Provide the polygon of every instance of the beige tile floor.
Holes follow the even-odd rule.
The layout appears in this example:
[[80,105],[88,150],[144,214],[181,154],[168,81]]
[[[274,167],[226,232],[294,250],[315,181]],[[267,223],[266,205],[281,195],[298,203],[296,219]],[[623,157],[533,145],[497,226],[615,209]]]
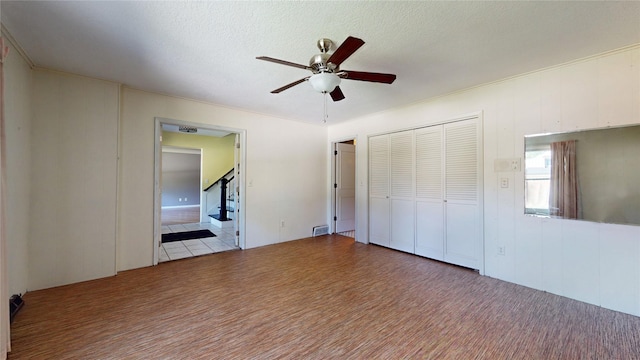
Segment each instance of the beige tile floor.
[[163,262],[226,251],[240,249],[235,244],[235,237],[233,229],[221,229],[209,223],[193,223],[189,224],[169,225],[162,226],[162,234],[169,233],[207,229],[216,235],[216,237],[205,238],[163,243],[160,249],[159,262]]

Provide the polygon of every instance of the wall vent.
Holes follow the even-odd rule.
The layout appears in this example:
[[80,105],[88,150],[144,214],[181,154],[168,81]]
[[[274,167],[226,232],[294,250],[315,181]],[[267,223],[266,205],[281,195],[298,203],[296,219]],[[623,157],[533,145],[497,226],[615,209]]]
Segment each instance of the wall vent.
[[328,225],[323,225],[321,226],[317,226],[313,227],[313,231],[312,236],[314,237],[328,234],[329,229]]

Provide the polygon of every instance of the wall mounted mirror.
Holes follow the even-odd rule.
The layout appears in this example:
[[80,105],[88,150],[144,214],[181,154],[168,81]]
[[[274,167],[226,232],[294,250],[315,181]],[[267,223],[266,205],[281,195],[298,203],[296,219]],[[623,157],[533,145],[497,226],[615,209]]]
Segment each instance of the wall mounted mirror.
[[607,223],[640,225],[640,125],[552,134],[532,135],[525,136],[525,214],[540,216],[582,220]]

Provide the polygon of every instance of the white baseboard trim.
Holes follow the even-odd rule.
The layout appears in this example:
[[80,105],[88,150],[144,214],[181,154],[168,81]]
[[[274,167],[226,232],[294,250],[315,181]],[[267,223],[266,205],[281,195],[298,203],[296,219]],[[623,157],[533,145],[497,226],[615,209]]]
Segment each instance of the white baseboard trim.
[[170,209],[183,208],[187,208],[200,207],[200,205],[182,205],[180,206],[163,206],[160,208],[165,209]]

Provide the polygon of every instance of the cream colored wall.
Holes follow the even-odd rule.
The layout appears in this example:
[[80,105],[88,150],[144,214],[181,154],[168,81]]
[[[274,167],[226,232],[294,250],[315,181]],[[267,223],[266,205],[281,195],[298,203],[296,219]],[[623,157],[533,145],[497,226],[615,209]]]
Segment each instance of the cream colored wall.
[[8,289],[10,294],[24,293],[28,286],[28,238],[30,218],[29,212],[30,194],[29,184],[30,180],[31,143],[30,126],[32,98],[32,76],[30,66],[9,43],[10,51],[3,68],[4,74],[4,99],[6,142],[6,205],[7,209],[5,221],[6,225],[7,255]]
[[[237,110],[200,102],[159,95],[124,87],[122,97],[121,140],[121,159],[119,188],[118,271],[152,265],[153,252],[154,117],[158,117],[246,130],[246,218],[246,247],[251,248],[310,236],[313,226],[326,223],[326,217],[328,192],[326,184],[327,173],[326,140],[327,133],[324,127]],[[281,220],[285,220],[285,227],[280,227]]]
[[162,137],[162,146],[172,146],[197,149],[202,149],[202,180],[201,189],[205,189],[214,181],[225,175],[228,171],[234,167],[234,156],[235,134],[231,134],[224,137],[216,137],[191,134],[186,134],[164,131]]
[[[367,137],[373,134],[426,125],[482,111],[484,126],[484,250],[486,275],[623,312],[640,315],[640,227],[524,216],[524,175],[523,171],[498,173],[493,170],[495,159],[523,158],[524,135],[640,123],[640,47],[636,46],[569,64],[513,78],[386,112],[368,116],[329,127],[329,141],[357,135],[357,236],[360,242],[367,240]],[[510,188],[500,188],[499,181],[503,178],[509,179]],[[497,254],[498,246],[505,246],[505,256]]]
[[33,73],[34,81],[31,160],[31,178],[29,256],[29,290],[44,288],[108,276],[115,274],[117,157],[119,88],[117,84],[76,76],[36,69]]

